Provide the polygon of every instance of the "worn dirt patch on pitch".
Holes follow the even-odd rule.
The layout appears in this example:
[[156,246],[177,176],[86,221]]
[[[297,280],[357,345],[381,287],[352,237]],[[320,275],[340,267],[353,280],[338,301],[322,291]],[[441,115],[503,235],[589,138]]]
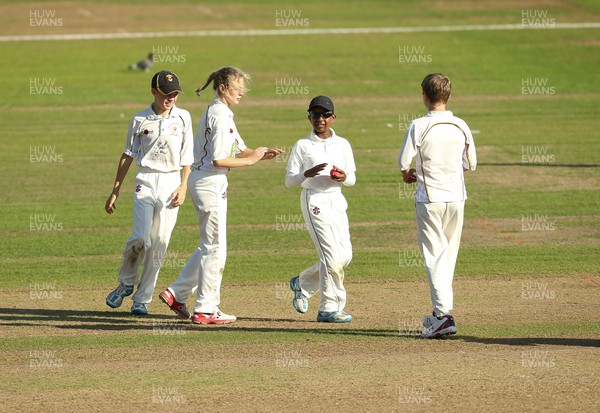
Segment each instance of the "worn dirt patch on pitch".
[[[76,399],[78,408],[108,410],[125,404],[134,410],[158,411],[167,407],[183,412],[196,411],[199,404],[213,411],[282,411],[291,403],[302,404],[303,410],[354,411],[401,411],[408,409],[420,411],[515,410],[594,411],[600,341],[584,326],[590,322],[600,287],[575,274],[563,277],[531,277],[527,279],[459,278],[455,282],[458,335],[445,340],[423,340],[418,335],[422,315],[429,310],[427,281],[348,283],[348,310],[356,319],[348,325],[319,324],[314,320],[318,297],[313,297],[308,315],[299,315],[290,307],[291,293],[286,282],[254,285],[226,285],[223,289],[223,309],[239,316],[239,322],[226,326],[194,326],[177,318],[157,299],[151,305],[152,316],[139,318],[126,315],[130,302],[124,302],[124,310],[109,310],[97,290],[65,291],[61,300],[30,300],[27,291],[1,292],[0,329],[3,337],[14,337],[16,349],[4,348],[1,356],[5,378],[1,387],[10,395],[4,406],[15,409],[24,405],[50,412],[62,410]],[[99,343],[81,347],[69,345],[69,338],[96,337]]]

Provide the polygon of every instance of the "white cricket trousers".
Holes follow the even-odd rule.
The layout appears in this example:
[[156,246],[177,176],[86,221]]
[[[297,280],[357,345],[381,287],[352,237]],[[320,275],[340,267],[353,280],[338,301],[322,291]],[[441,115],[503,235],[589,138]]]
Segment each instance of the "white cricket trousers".
[[301,193],[301,209],[311,237],[319,255],[319,261],[302,272],[299,276],[300,286],[305,296],[309,298],[320,290],[320,302],[319,311],[326,312],[342,311],[346,304],[346,291],[343,283],[344,279],[344,268],[348,266],[352,258],[352,247],[350,239],[349,224],[346,212],[348,205],[346,200],[341,191],[331,192],[320,192],[304,188]]
[[416,203],[416,218],[419,244],[425,265],[430,288],[431,300],[435,316],[441,316],[450,314],[453,308],[453,289],[452,285],[459,248],[463,224],[464,206],[464,201],[454,202]]
[[[136,292],[132,298],[134,302],[143,303],[150,303],[159,273],[170,239],[172,231],[176,223],[179,208],[171,206],[173,193],[181,183],[181,176],[179,171],[164,173],[141,167],[136,176],[134,182],[133,223],[132,234],[126,243],[123,253],[123,260],[119,272],[118,281],[126,285],[134,285],[138,283]],[[143,263],[143,267],[138,285],[139,268]]]
[[188,178],[188,190],[193,201],[198,217],[200,237],[200,243],[185,265],[174,282],[169,285],[177,301],[186,302],[189,295],[196,290],[196,302],[194,308],[194,313],[202,313],[211,314],[217,310],[220,303],[220,291],[227,251],[226,239],[227,199],[228,180],[225,174],[210,175],[203,171],[193,170]]

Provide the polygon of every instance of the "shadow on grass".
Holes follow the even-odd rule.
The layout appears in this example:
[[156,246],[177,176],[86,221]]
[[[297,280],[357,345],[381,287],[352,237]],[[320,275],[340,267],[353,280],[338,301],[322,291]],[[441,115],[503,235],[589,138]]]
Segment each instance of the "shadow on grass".
[[584,338],[562,338],[540,337],[511,337],[503,338],[463,336],[457,336],[464,341],[485,344],[521,346],[548,345],[570,346],[581,347],[600,347],[600,339]]
[[[319,323],[314,320],[289,318],[241,317],[235,324],[217,325],[197,325],[173,315],[153,314],[142,316],[134,316],[128,312],[116,310],[112,311],[92,311],[0,308],[0,325],[10,327],[34,327],[39,326],[63,329],[101,331],[134,331],[179,330],[183,329],[187,332],[208,333],[212,332],[289,333],[339,335],[383,337],[422,340],[417,330],[404,332],[397,329],[360,329],[352,328],[353,323],[345,325],[324,323]],[[502,338],[465,336],[464,335],[448,336],[436,341],[452,341],[493,345],[527,346],[544,345],[552,345],[582,347],[600,347],[600,339],[582,338],[520,337],[508,337]],[[243,326],[247,323],[258,323],[287,324],[291,326]],[[62,322],[62,324],[48,324],[51,322]],[[299,328],[298,324],[309,325]],[[153,321],[148,324],[143,321]]]
[[[212,332],[285,333],[306,333],[389,337],[396,336],[410,338],[420,338],[413,335],[406,335],[398,334],[398,330],[374,329],[361,329],[343,328],[338,324],[332,324],[318,323],[313,320],[306,320],[278,318],[239,318],[237,323],[224,325],[197,325],[173,315],[151,314],[143,316],[134,316],[128,312],[120,311],[86,311],[68,310],[0,308],[0,326],[13,327],[42,327],[62,329],[101,331],[163,331],[184,329],[188,332],[208,333]],[[285,323],[291,327],[242,326],[246,322],[255,323],[259,322],[280,324]],[[294,327],[293,325],[314,323],[315,328]]]
[[[13,320],[18,321],[56,321],[79,322],[98,322],[119,324],[126,323],[131,323],[132,319],[142,318],[132,315],[129,311],[119,310],[119,309],[103,311],[94,311],[46,309],[28,309],[0,308],[0,320],[9,321]],[[151,319],[156,318],[164,319],[167,316],[150,314],[142,317]]]
[[557,167],[580,168],[596,168],[600,167],[600,164],[569,164],[547,163],[530,163],[524,162],[502,163],[503,162],[496,163],[492,163],[478,162],[476,166],[508,166],[512,167],[516,166],[527,167]]

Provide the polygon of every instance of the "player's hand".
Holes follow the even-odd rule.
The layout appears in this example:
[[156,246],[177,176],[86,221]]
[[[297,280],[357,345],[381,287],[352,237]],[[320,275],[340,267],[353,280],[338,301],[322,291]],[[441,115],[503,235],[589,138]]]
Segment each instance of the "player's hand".
[[266,153],[263,156],[261,160],[267,160],[272,159],[277,156],[286,153],[282,150],[278,149],[268,149]]
[[330,175],[331,179],[337,182],[344,182],[346,179],[346,173],[342,170],[338,168],[334,165],[330,171]]
[[324,170],[327,165],[327,163],[321,163],[305,171],[304,174],[305,177],[310,178],[317,176],[323,170]]
[[417,169],[411,168],[410,170],[406,171],[402,171],[403,181],[406,183],[414,183],[417,181],[416,170]]
[[111,194],[108,198],[105,204],[105,210],[108,214],[112,214],[116,209],[116,201],[118,197],[119,196],[111,192]]
[[254,164],[258,162],[263,159],[263,158],[269,149],[265,147],[257,147],[249,157],[251,160],[252,164]]
[[185,188],[179,187],[178,189],[173,192],[172,197],[171,206],[174,207],[178,207],[182,205],[183,205],[186,196],[187,188]]

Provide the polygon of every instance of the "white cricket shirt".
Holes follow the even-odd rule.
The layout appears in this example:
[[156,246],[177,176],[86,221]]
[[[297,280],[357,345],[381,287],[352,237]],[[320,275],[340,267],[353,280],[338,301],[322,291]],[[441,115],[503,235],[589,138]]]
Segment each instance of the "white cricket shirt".
[[136,114],[130,122],[124,153],[129,156],[136,159],[136,165],[161,172],[170,172],[179,171],[181,167],[191,165],[193,161],[193,137],[191,117],[188,111],[173,106],[168,116],[164,118],[156,114],[150,105],[147,109]]
[[221,160],[228,157],[235,158],[237,154],[245,150],[247,147],[239,134],[233,119],[234,115],[227,105],[217,97],[208,107],[203,114],[199,123],[194,142],[194,159],[193,168],[218,174],[223,174],[228,172],[230,168],[220,167],[213,166],[213,160]]
[[[327,192],[341,191],[342,185],[351,186],[355,183],[355,176],[356,168],[352,150],[350,143],[344,138],[335,134],[334,130],[330,128],[331,136],[326,139],[322,139],[315,135],[314,130],[307,136],[297,141],[292,150],[287,165],[286,186],[291,187],[300,183],[303,188]],[[343,183],[332,180],[330,176],[330,171],[334,165],[345,172],[348,179]],[[318,175],[312,178],[307,178],[303,176],[304,171],[322,163],[327,163],[327,167]]]
[[467,195],[464,180],[464,170],[475,170],[477,161],[474,141],[468,125],[461,119],[453,115],[451,111],[430,111],[426,116],[413,120],[406,131],[403,145],[398,158],[399,170],[409,170],[412,159],[416,157],[417,184],[415,202],[455,202],[467,200]]

